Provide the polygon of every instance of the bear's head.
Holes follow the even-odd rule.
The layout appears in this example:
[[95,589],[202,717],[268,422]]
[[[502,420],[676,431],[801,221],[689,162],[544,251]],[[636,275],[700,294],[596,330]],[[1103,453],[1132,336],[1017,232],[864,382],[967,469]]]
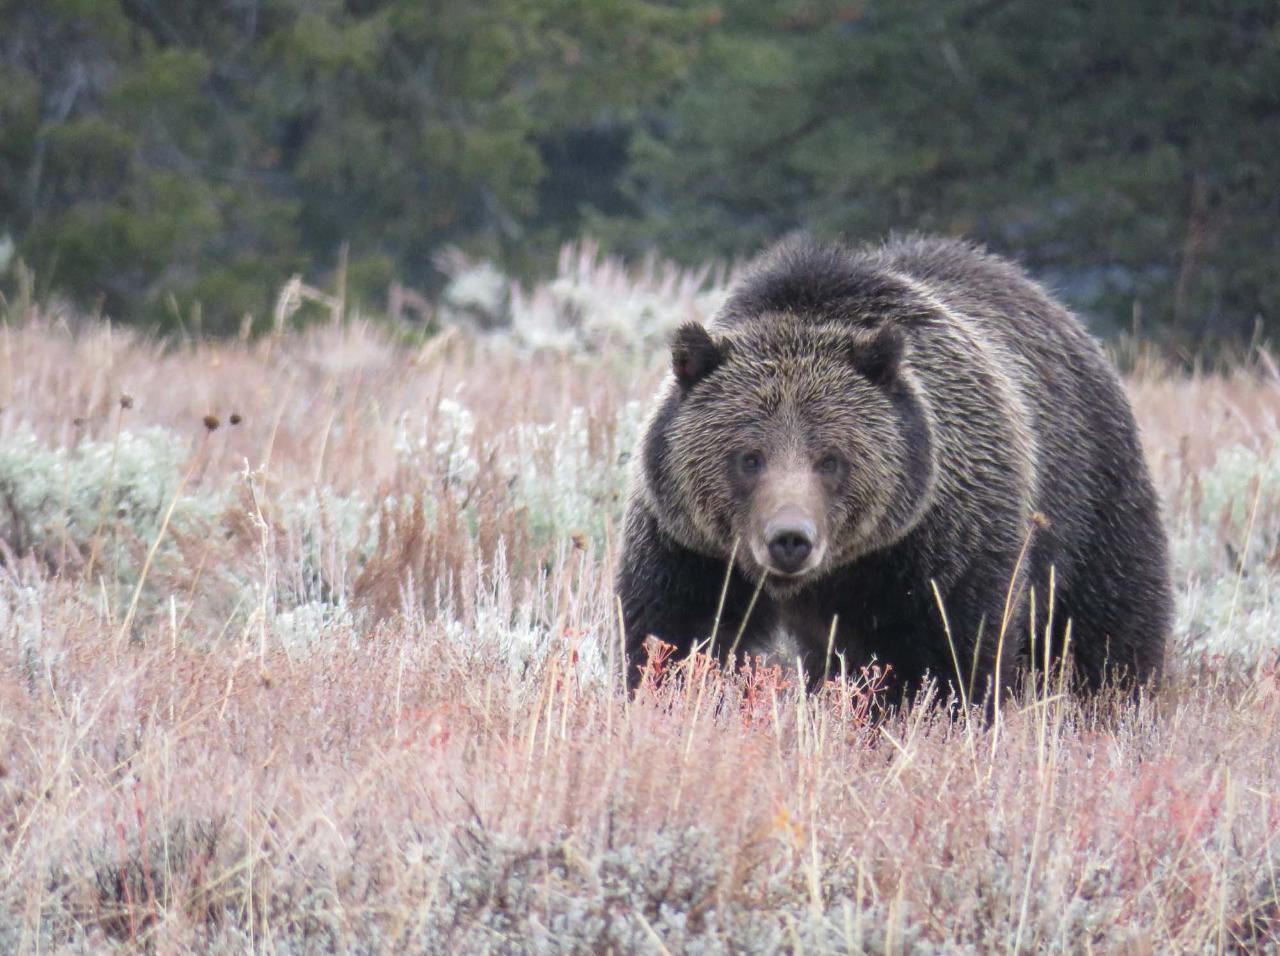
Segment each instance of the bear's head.
[[687,545],[723,556],[735,553],[738,566],[776,596],[794,592],[835,568],[902,538],[918,521],[928,507],[935,471],[928,411],[913,383],[904,331],[892,322],[862,328],[785,314],[760,317],[720,332],[689,323],[677,331],[672,342],[673,400],[665,429],[667,502],[661,507]]

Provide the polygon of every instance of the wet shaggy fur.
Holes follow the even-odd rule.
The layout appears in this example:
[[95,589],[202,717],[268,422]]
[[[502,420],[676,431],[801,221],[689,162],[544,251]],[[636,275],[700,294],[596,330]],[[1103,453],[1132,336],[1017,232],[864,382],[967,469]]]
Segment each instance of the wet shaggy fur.
[[[672,377],[664,384],[638,450],[617,585],[633,686],[642,673],[648,635],[674,645],[679,655],[708,640],[714,653],[763,651],[784,639],[799,655],[814,682],[836,668],[888,663],[898,692],[912,693],[928,674],[979,699],[993,687],[1012,688],[1033,655],[1059,663],[1065,645],[1080,690],[1158,680],[1172,611],[1165,538],[1133,416],[1117,375],[1081,324],[1011,263],[955,240],[911,239],[857,251],[829,245],[790,243],[774,250],[740,283],[709,328],[685,327],[674,337]],[[797,461],[840,460],[811,483],[821,501],[827,548],[819,566],[796,581],[768,573],[747,543],[756,504],[735,463],[745,447]]]

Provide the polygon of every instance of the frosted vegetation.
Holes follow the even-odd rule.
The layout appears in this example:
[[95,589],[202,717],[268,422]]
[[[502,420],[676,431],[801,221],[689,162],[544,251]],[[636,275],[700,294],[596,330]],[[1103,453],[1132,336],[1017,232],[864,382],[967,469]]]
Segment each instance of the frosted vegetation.
[[571,349],[577,351],[612,349],[625,351],[648,350],[661,345],[667,333],[686,320],[708,321],[725,298],[727,269],[709,266],[693,272],[651,255],[638,269],[629,269],[618,261],[602,255],[596,243],[585,240],[562,247],[556,278],[527,290],[506,278],[489,262],[474,262],[455,254],[445,256],[440,263],[452,277],[442,296],[440,319],[449,324],[468,324],[495,331],[527,348]]
[[[726,675],[698,660],[630,700],[620,692],[617,620],[609,589],[631,455],[669,327],[713,312],[723,277],[651,264],[631,274],[584,246],[567,250],[556,282],[520,291],[482,271],[464,281],[438,319],[463,330],[419,341],[356,322],[250,342],[165,348],[100,326],[71,337],[54,314],[12,313],[0,331],[0,760],[0,949],[7,951],[153,951],[896,952],[1274,951],[1279,937],[1280,656],[1280,386],[1266,357],[1217,375],[1177,376],[1140,357],[1129,383],[1167,511],[1180,607],[1166,692],[1139,712],[1111,701],[1084,708],[1049,689],[1027,694],[992,727],[923,711],[868,724],[866,675],[850,675],[808,698],[782,666]],[[505,313],[498,323],[473,317],[489,306]]]
[[1280,506],[1280,456],[1275,447],[1259,448],[1234,445],[1222,448],[1206,472],[1189,478],[1191,489],[1182,518],[1174,527],[1174,564],[1186,586],[1180,595],[1180,650],[1193,661],[1201,651],[1220,659],[1222,665],[1258,666],[1280,655]]

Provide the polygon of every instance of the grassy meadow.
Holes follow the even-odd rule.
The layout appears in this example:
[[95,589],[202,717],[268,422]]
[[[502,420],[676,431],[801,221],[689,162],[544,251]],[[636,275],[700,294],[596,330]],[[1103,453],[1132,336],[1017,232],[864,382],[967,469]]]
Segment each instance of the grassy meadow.
[[560,279],[515,298],[510,332],[415,335],[355,317],[226,342],[160,342],[50,309],[11,306],[0,330],[0,952],[23,952],[984,953],[1280,952],[1280,374],[1264,351],[1225,371],[1187,375],[1130,353],[1128,382],[1172,534],[1179,613],[1164,692],[1139,710],[1105,700],[1085,706],[1038,685],[989,726],[923,709],[876,724],[867,720],[869,674],[848,674],[807,698],[786,662],[727,675],[697,659],[630,699],[620,688],[619,637],[611,587],[630,449],[664,365],[663,331],[714,310],[720,276],[649,267],[632,275],[586,251],[565,255]]

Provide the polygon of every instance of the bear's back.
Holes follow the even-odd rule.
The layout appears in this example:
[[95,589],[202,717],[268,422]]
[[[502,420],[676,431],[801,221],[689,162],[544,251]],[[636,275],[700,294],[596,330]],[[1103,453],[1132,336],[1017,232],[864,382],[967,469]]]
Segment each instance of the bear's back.
[[1055,301],[1016,264],[963,241],[938,237],[909,237],[854,254],[856,266],[905,280],[958,316],[974,324],[988,339],[1031,359],[1039,371],[1052,373],[1052,364],[1042,361],[1048,356],[1073,358],[1072,364],[1095,368],[1108,378],[1114,378],[1108,361],[1080,321]]

